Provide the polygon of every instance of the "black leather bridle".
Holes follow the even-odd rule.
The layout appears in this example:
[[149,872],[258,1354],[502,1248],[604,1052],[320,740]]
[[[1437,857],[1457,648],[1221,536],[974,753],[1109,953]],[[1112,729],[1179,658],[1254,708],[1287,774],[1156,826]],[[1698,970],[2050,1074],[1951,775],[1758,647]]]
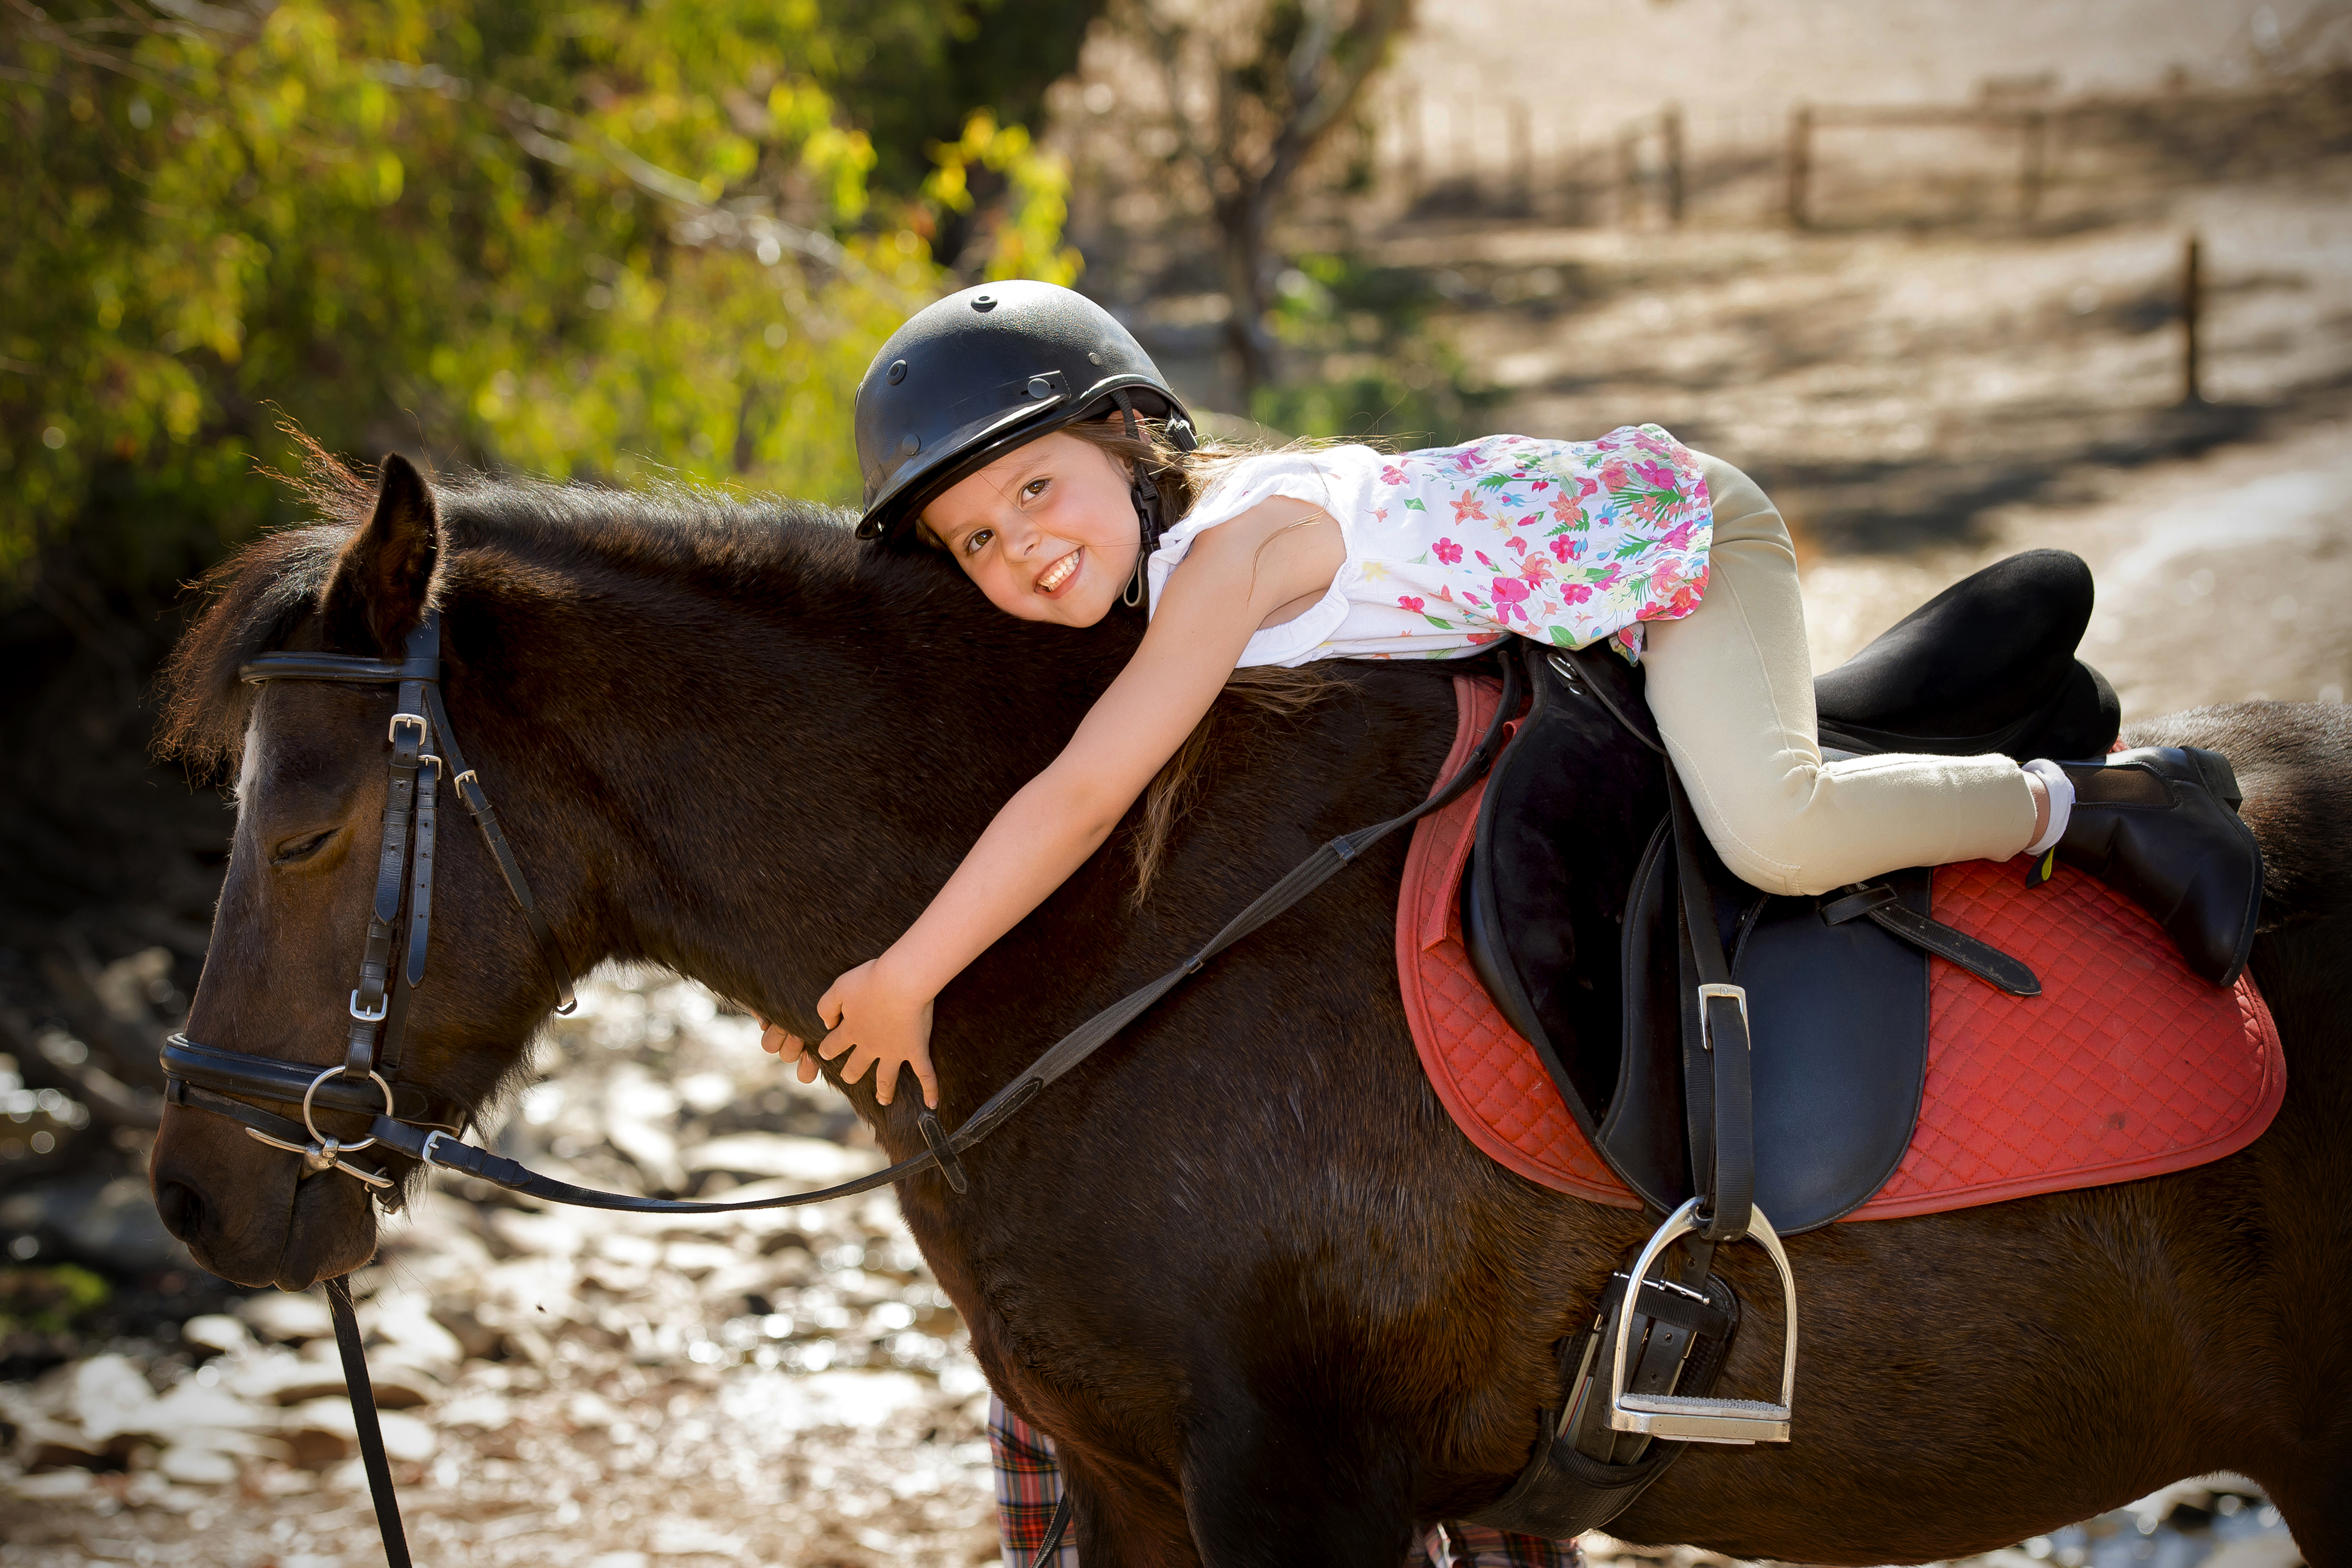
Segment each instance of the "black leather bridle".
[[[407,637],[401,662],[329,653],[265,652],[239,668],[242,681],[299,680],[398,686],[399,703],[388,727],[388,782],[374,893],[341,1064],[321,1068],[172,1037],[162,1053],[167,1103],[229,1118],[258,1142],[299,1155],[313,1173],[337,1169],[362,1182],[388,1209],[399,1206],[397,1177],[353,1155],[376,1148],[549,1202],[611,1210],[671,1214],[737,1212],[811,1205],[870,1191],[936,1167],[958,1194],[970,1184],[958,1157],[1223,950],[1278,915],[1388,835],[1454,802],[1486,770],[1519,702],[1518,660],[1502,659],[1504,689],[1487,731],[1456,773],[1413,809],[1327,843],[1245,908],[1182,963],[1102,1011],[1053,1045],[950,1133],[928,1107],[917,1114],[927,1152],[861,1178],[808,1193],[734,1203],[685,1202],[602,1192],[554,1180],[461,1140],[475,1109],[403,1077],[408,1005],[426,973],[440,781],[446,769],[477,825],[557,984],[560,1014],[575,1006],[572,973],[476,773],[465,763],[442,700],[438,612],[430,611]],[[346,1277],[325,1282],[389,1568],[410,1568]],[[347,1144],[316,1129],[317,1107],[371,1116],[367,1136]],[[1049,1562],[1070,1519],[1066,1490],[1036,1562]],[[239,1097],[300,1106],[299,1122]]]

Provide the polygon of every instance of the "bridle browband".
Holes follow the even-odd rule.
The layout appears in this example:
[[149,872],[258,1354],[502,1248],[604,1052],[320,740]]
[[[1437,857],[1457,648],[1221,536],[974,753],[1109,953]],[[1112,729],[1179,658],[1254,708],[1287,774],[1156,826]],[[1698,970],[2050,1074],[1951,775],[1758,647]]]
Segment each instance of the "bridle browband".
[[[970,1184],[959,1157],[1228,946],[1271,921],[1392,832],[1453,803],[1486,771],[1519,703],[1518,660],[1503,659],[1503,692],[1486,732],[1456,773],[1409,811],[1328,842],[1246,907],[1184,962],[1065,1035],[950,1133],[927,1106],[916,1117],[927,1151],[863,1177],[816,1191],[734,1203],[688,1202],[602,1192],[558,1181],[461,1140],[474,1109],[402,1077],[409,1003],[426,973],[439,783],[446,768],[534,936],[565,1015],[576,1005],[572,973],[476,773],[466,765],[442,700],[438,613],[429,611],[406,638],[401,662],[313,651],[262,653],[240,668],[239,679],[253,685],[280,679],[399,686],[399,702],[386,731],[391,751],[376,884],[341,1064],[322,1068],[170,1037],[162,1053],[167,1103],[229,1118],[257,1142],[300,1155],[312,1173],[337,1169],[362,1182],[387,1209],[400,1205],[396,1175],[351,1156],[371,1147],[487,1181],[521,1195],[576,1206],[644,1213],[709,1214],[800,1206],[864,1193],[936,1168],[957,1194]],[[410,1568],[346,1278],[325,1281],[371,1488],[391,1568]],[[371,1116],[365,1138],[345,1143],[316,1129],[316,1108]],[[1049,1562],[1070,1519],[1066,1491],[1036,1562]],[[236,1097],[299,1105],[299,1122]]]

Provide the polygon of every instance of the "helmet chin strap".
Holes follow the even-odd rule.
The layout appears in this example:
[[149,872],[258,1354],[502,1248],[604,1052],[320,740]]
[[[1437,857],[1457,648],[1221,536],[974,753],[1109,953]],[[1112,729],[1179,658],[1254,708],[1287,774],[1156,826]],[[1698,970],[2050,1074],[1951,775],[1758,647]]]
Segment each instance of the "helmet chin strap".
[[[1138,470],[1130,469],[1130,498],[1139,517],[1139,547],[1133,572],[1120,601],[1130,609],[1146,605],[1148,587],[1146,570],[1149,559],[1157,547],[1160,531],[1160,499],[1157,489]],[[1129,395],[1123,389],[1112,395],[1124,418],[1126,434],[1139,442],[1145,438]]]

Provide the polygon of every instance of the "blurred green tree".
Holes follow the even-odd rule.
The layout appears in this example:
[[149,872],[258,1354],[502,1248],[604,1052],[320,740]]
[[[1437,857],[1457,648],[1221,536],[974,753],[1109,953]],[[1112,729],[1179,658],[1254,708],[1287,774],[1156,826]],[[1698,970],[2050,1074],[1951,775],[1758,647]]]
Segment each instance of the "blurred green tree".
[[[961,258],[976,272],[1070,279],[1078,260],[1059,240],[1065,176],[1018,128],[941,89],[1010,79],[1016,102],[1034,99],[1019,73],[959,75],[958,53],[1000,0],[866,8],[843,0],[590,0],[561,7],[453,0],[215,5],[194,0],[0,0],[0,95],[13,153],[0,167],[0,598],[29,586],[61,620],[103,617],[102,599],[184,579],[284,502],[250,470],[295,460],[281,423],[295,419],[332,450],[366,455],[397,445],[448,458],[623,481],[654,471],[844,500],[856,492],[849,421],[855,382],[887,331],[951,280],[926,239],[946,220],[973,237]],[[877,42],[928,66],[905,73],[912,107],[894,102]],[[849,93],[892,138],[890,181],[876,180],[882,153],[838,93]],[[972,221],[971,171],[992,177],[996,209]],[[945,145],[918,172],[908,147],[932,126]],[[76,571],[26,571],[63,549]]]

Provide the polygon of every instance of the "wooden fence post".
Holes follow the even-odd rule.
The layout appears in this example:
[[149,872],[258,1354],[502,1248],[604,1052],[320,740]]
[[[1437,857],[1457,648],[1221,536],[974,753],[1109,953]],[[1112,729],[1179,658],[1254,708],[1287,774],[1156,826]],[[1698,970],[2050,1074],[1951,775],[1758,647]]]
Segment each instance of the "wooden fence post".
[[1525,100],[1514,98],[1507,101],[1511,191],[1510,201],[1513,211],[1522,216],[1531,212],[1533,184],[1532,169],[1533,154],[1529,109]]
[[1618,135],[1618,221],[1621,226],[1631,226],[1640,215],[1639,184],[1640,180],[1639,152],[1640,128],[1636,123],[1621,127]]
[[1801,230],[1809,226],[1808,206],[1812,111],[1809,104],[1800,103],[1791,110],[1787,153],[1787,186],[1786,204],[1787,218],[1791,227]]
[[2029,222],[2037,216],[2043,191],[2049,128],[2049,115],[2045,110],[2035,110],[2028,112],[2022,120],[2023,144],[2020,195],[2021,216]]
[[2181,292],[2183,405],[2195,406],[2203,403],[2200,382],[2200,338],[2202,301],[2201,247],[2200,237],[2192,233],[2186,241],[2183,261]]
[[1409,89],[1402,96],[1399,109],[1402,160],[1405,198],[1408,208],[1418,203],[1423,190],[1425,130],[1421,98],[1418,90]]
[[1660,113],[1664,168],[1664,196],[1667,220],[1670,226],[1679,226],[1684,218],[1685,194],[1685,122],[1683,110],[1679,104],[1669,103]]

